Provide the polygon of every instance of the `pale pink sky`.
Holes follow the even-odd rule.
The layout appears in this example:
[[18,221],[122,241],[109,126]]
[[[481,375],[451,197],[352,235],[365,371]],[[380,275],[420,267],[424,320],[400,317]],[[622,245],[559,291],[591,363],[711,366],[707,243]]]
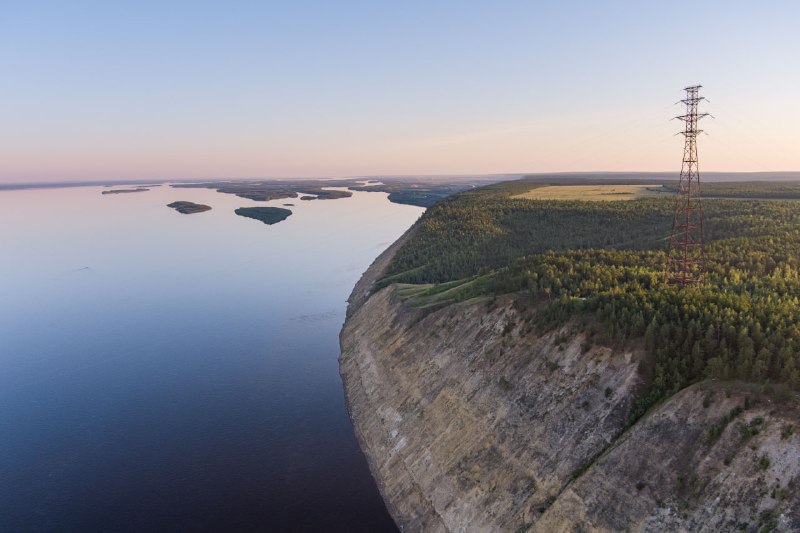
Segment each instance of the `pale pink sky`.
[[[800,19],[800,4],[789,2],[742,3],[681,1],[664,4],[629,2],[598,3],[573,1],[544,5],[528,2],[374,5],[355,2],[311,2],[296,6],[259,4],[233,10],[221,4],[145,4],[123,10],[112,3],[53,3],[46,9],[34,3],[20,3],[5,11],[0,26],[0,64],[9,75],[0,80],[0,182],[125,179],[511,173],[565,171],[679,171],[682,139],[674,136],[680,125],[668,119],[682,111],[675,105],[684,85],[702,83],[709,102],[704,108],[716,116],[703,123],[709,134],[700,138],[701,171],[800,171],[800,75],[797,68],[796,22]],[[691,10],[697,23],[684,29],[685,10]]]

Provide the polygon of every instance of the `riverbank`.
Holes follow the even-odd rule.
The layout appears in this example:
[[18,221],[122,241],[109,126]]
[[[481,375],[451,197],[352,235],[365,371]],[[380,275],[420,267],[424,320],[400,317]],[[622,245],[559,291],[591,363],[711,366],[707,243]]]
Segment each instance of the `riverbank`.
[[415,308],[396,285],[371,291],[400,243],[395,243],[367,270],[353,290],[341,338],[340,371],[357,438],[390,513],[401,530],[426,532],[503,531],[706,531],[772,527],[781,532],[800,529],[800,499],[794,488],[800,479],[800,418],[792,406],[778,405],[760,387],[737,383],[702,382],[678,392],[630,426],[628,416],[642,384],[638,369],[645,352],[635,346],[624,348],[591,342],[571,324],[537,335],[530,326],[535,309],[527,309],[516,294],[428,309]]

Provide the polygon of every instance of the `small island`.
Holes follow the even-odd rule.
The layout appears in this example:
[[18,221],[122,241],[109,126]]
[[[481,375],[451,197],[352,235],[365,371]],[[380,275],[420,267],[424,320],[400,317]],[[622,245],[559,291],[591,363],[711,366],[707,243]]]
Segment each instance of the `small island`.
[[300,198],[303,200],[311,200],[315,199],[317,200],[336,199],[347,198],[351,197],[353,193],[347,190],[343,190],[319,188],[298,189],[298,193],[308,195],[314,195],[312,196],[304,196]]
[[115,194],[131,193],[144,192],[150,189],[142,187],[138,187],[133,189],[117,189],[105,190],[100,193],[104,195]]
[[166,205],[166,206],[174,209],[181,214],[191,214],[203,212],[211,210],[211,207],[207,205],[194,203],[189,201],[176,201]]
[[235,213],[240,216],[251,218],[262,221],[263,223],[271,225],[282,221],[289,217],[292,214],[292,210],[274,207],[245,207],[236,209]]

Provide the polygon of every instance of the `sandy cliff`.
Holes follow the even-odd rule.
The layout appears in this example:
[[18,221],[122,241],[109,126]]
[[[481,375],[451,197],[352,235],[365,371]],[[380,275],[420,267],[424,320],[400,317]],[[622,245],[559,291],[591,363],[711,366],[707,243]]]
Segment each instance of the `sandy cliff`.
[[394,285],[371,294],[370,289],[395,251],[397,244],[375,261],[354,290],[341,338],[340,367],[350,411],[360,443],[390,511],[403,531],[695,531],[756,530],[773,527],[780,531],[800,530],[800,424],[793,407],[776,405],[740,384],[703,383],[683,390],[630,427],[626,426],[634,395],[641,384],[637,370],[641,351],[616,349],[589,343],[571,325],[541,336],[530,324],[535,310],[520,304],[523,296],[451,305],[434,310],[413,308]]

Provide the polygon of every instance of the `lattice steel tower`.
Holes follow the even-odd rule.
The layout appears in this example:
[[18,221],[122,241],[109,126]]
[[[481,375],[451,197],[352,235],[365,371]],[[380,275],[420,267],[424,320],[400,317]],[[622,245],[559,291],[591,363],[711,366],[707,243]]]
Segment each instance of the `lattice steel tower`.
[[684,130],[680,132],[685,138],[685,143],[678,190],[675,201],[675,206],[667,259],[667,282],[683,286],[696,283],[701,279],[704,268],[704,253],[703,214],[700,196],[700,183],[697,148],[697,135],[703,131],[698,129],[698,121],[709,114],[698,112],[698,105],[704,98],[699,95],[700,85],[685,87],[686,96],[682,101],[686,107],[685,114],[674,118],[684,121]]

